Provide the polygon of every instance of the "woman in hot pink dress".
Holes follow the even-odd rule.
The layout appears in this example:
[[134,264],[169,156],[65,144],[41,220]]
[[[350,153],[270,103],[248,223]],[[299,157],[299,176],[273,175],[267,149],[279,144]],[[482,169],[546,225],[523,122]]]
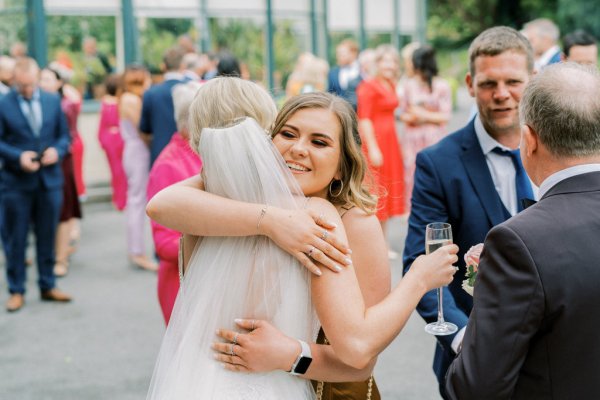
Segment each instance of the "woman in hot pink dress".
[[438,72],[434,49],[429,46],[423,46],[418,48],[413,52],[412,61],[414,76],[406,80],[401,91],[403,95],[403,112],[401,119],[405,124],[403,143],[403,152],[405,176],[406,198],[410,201],[412,192],[415,168],[416,154],[423,149],[436,143],[447,134],[446,124],[451,116],[452,103],[450,85],[444,80],[436,76]]
[[[172,137],[169,143],[162,151],[154,163],[150,172],[147,191],[148,202],[157,193],[166,187],[200,173],[202,163],[198,154],[192,150],[188,142],[189,137],[188,124],[189,108],[200,85],[201,84],[194,82],[174,86],[173,91],[174,109],[178,131]],[[153,236],[156,252],[159,258],[158,283],[157,289],[159,301],[166,325],[168,324],[179,288],[178,257],[180,232],[165,227],[151,220]]]
[[106,78],[105,84],[107,93],[102,99],[98,136],[99,141],[106,154],[111,172],[112,202],[114,206],[117,210],[121,211],[126,207],[127,193],[127,179],[122,162],[124,143],[120,133],[119,122],[118,99],[116,97],[120,82],[120,76],[113,74]]

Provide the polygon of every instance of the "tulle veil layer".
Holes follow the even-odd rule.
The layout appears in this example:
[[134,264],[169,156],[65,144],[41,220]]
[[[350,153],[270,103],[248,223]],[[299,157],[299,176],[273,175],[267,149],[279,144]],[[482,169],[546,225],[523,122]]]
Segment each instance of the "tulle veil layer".
[[[214,360],[211,343],[218,340],[214,332],[218,328],[236,329],[234,318],[252,318],[269,320],[287,335],[310,342],[315,340],[318,324],[310,298],[309,273],[296,260],[264,236],[244,237],[205,237],[198,244],[191,258],[159,353],[147,398],[154,400],[276,400],[313,399],[314,393],[308,380],[298,378],[281,371],[259,374],[233,373],[227,371]],[[206,191],[231,199],[292,209],[304,206],[306,200],[292,175],[263,129],[252,119],[248,118],[230,127],[203,130],[200,139],[200,152],[203,163],[203,175]]]

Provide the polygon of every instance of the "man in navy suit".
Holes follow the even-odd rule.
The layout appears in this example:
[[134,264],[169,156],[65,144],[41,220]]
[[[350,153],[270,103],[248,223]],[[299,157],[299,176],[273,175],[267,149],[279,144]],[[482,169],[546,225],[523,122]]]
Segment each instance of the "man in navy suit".
[[358,56],[359,48],[357,43],[349,38],[341,42],[336,48],[336,60],[338,66],[331,69],[328,78],[328,92],[338,95],[348,101],[356,111],[357,107],[356,88],[357,84],[355,80],[360,77],[360,66],[358,62]]
[[[445,320],[458,325],[458,333],[446,336],[438,336],[433,368],[440,384],[440,393],[445,397],[443,384],[446,371],[461,343],[468,317],[472,307],[472,298],[460,288],[466,271],[462,256],[470,247],[483,241],[488,231],[520,210],[519,190],[529,190],[527,197],[532,197],[532,187],[520,164],[509,151],[518,148],[520,137],[518,107],[521,95],[533,71],[533,51],[527,39],[513,28],[497,27],[483,31],[469,47],[470,69],[465,79],[470,93],[476,99],[478,114],[466,126],[418,154],[416,161],[415,181],[411,204],[411,211],[404,253],[404,270],[408,270],[415,258],[424,253],[426,224],[433,222],[447,222],[452,225],[454,242],[459,246],[459,270],[450,286],[443,288],[443,304]],[[419,314],[428,322],[436,321],[438,306],[436,293],[432,291],[425,295],[417,307]]]
[[172,136],[176,131],[176,127],[171,89],[177,84],[186,80],[183,74],[183,62],[184,52],[179,47],[168,49],[163,58],[164,67],[165,69],[164,80],[161,84],[154,85],[144,93],[140,124],[139,128],[142,133],[142,138],[149,144],[151,156],[151,166],[162,150],[169,142]]
[[523,32],[530,42],[534,51],[535,61],[535,70],[540,71],[546,66],[551,64],[560,62],[562,57],[562,53],[558,43],[560,32],[559,28],[549,19],[540,18],[529,22],[524,25]]
[[448,371],[446,389],[450,398],[464,400],[499,400],[584,399],[595,398],[599,392],[598,363],[600,347],[595,344],[600,328],[600,313],[596,312],[600,299],[600,269],[598,265],[600,250],[597,240],[600,227],[600,75],[594,67],[565,63],[547,67],[532,79],[524,92],[520,107],[522,122],[521,156],[528,174],[539,187],[540,201],[508,221],[493,228],[486,238],[475,288],[474,304],[461,352]]
[[59,162],[67,150],[70,138],[66,119],[61,109],[59,97],[42,91],[38,88],[39,67],[31,57],[17,60],[14,73],[15,89],[0,100],[0,156],[4,161],[0,182],[3,193],[3,235],[7,264],[7,278],[10,297],[5,308],[10,312],[19,310],[24,304],[26,274],[25,267],[25,254],[30,222],[33,222],[36,244],[38,272],[38,282],[42,300],[70,302],[71,297],[56,288],[53,270],[55,262],[55,234],[62,202],[63,175]]

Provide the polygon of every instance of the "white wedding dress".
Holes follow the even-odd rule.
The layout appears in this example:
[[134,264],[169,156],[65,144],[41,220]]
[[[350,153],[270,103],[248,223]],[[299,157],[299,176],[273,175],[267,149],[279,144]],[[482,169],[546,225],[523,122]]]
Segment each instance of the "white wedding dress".
[[[211,344],[219,339],[215,334],[217,328],[239,330],[234,323],[234,318],[266,319],[289,336],[311,342],[315,340],[318,328],[318,322],[311,303],[309,280],[309,272],[292,257],[264,236],[245,237],[204,237],[196,247],[191,258],[159,353],[147,398],[154,400],[277,400],[314,399],[314,392],[308,380],[299,378],[282,371],[256,374],[228,372],[214,359]],[[201,134],[200,152],[203,163],[203,180],[207,191],[231,199],[286,208],[303,207],[306,200],[278,152],[262,128],[253,119],[247,118],[233,126],[220,129],[204,129]]]

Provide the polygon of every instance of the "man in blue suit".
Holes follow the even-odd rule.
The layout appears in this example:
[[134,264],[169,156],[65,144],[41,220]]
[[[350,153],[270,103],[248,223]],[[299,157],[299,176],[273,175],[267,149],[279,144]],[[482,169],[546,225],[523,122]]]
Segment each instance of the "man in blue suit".
[[359,48],[357,43],[349,38],[339,43],[336,49],[336,60],[338,66],[331,69],[328,76],[328,92],[335,94],[345,99],[352,105],[355,110],[357,109],[357,103],[356,90],[357,84],[356,80],[360,78],[360,66],[358,62],[358,56]]
[[170,48],[164,55],[163,60],[165,71],[164,80],[161,84],[154,85],[144,93],[140,124],[139,128],[142,133],[142,138],[149,144],[151,156],[151,166],[162,150],[169,142],[172,136],[176,131],[176,127],[171,90],[177,84],[186,80],[183,74],[183,61],[184,53],[182,49],[178,48]]
[[30,221],[34,226],[38,271],[38,283],[43,300],[66,302],[72,300],[69,296],[56,288],[53,270],[55,262],[55,234],[62,202],[63,175],[59,162],[67,150],[70,138],[66,119],[61,109],[59,96],[42,92],[38,87],[39,68],[32,58],[22,58],[17,61],[14,74],[15,89],[0,100],[0,156],[4,161],[0,182],[3,193],[3,235],[7,264],[7,278],[10,297],[5,308],[10,312],[19,310],[24,304],[26,274],[25,267],[25,253]]
[[548,19],[540,18],[529,22],[523,26],[523,32],[530,42],[534,52],[535,62],[534,66],[536,71],[541,71],[545,66],[560,62],[562,58],[562,53],[558,43],[560,35],[560,31],[554,22]]
[[[460,288],[466,271],[462,255],[472,246],[483,242],[488,230],[520,211],[519,197],[532,197],[532,187],[520,163],[509,151],[518,149],[520,138],[518,106],[523,91],[533,71],[533,51],[527,39],[513,28],[496,27],[484,31],[474,40],[469,49],[470,69],[465,79],[470,93],[476,99],[478,114],[466,126],[418,154],[416,161],[415,181],[411,204],[411,211],[404,253],[404,270],[408,270],[415,258],[424,252],[426,224],[433,222],[447,222],[452,225],[454,242],[459,246],[459,270],[450,286],[443,288],[443,304],[445,320],[458,325],[458,333],[446,336],[438,336],[433,368],[440,383],[440,392],[445,399],[443,383],[445,374],[460,345],[472,306],[472,298]],[[437,297],[434,291],[426,294],[417,307],[419,314],[428,322],[436,321],[438,306]]]

